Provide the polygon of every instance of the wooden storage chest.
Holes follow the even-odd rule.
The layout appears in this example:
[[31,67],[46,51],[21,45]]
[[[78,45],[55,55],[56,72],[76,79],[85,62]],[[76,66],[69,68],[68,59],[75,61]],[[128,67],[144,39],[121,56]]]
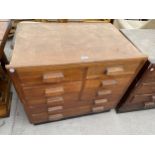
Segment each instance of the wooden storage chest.
[[155,30],[151,29],[133,29],[131,30],[122,30],[122,32],[142,53],[148,56],[148,60],[147,62],[139,73],[138,75],[131,85],[127,92],[124,96],[121,101],[118,105],[117,108],[117,112],[125,112],[137,110],[141,110],[146,109],[155,108]]
[[17,27],[15,42],[12,58],[10,63],[7,67],[8,71],[23,104],[30,122],[36,124],[45,122],[54,121],[70,117],[107,111],[115,107],[135,76],[147,60],[147,58],[136,49],[112,24],[94,23],[45,23],[21,22]]

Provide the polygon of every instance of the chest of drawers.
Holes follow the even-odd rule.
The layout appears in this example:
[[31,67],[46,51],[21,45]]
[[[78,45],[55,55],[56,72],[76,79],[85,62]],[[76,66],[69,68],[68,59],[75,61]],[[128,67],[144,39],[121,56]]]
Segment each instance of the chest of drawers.
[[147,58],[142,54],[111,24],[95,23],[43,23],[23,22],[18,25],[16,33],[15,43],[12,58],[10,63],[7,67],[10,77],[11,77],[15,87],[22,102],[30,122],[35,124],[63,119],[76,116],[101,112],[107,111],[115,107],[133,79],[145,62]]
[[127,92],[122,99],[120,103],[119,105],[118,103],[117,110],[119,112],[125,112],[137,110],[141,110],[146,109],[155,108],[155,30],[146,29],[142,29],[138,30],[134,29],[136,30],[122,30],[122,32],[142,53],[148,56],[148,62],[147,62],[139,73],[138,75],[131,85]]

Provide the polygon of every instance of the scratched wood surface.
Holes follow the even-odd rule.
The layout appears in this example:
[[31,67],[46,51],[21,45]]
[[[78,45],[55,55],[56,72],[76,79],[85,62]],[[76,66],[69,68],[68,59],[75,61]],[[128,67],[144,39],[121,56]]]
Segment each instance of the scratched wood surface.
[[13,55],[9,66],[15,67],[36,66],[50,65],[69,64],[73,64],[87,62],[93,62],[113,60],[128,59],[143,58],[144,56],[126,39],[124,37],[112,24],[106,23],[61,23],[42,23],[26,22],[22,22],[18,25],[15,37],[16,35],[16,39],[14,47]]

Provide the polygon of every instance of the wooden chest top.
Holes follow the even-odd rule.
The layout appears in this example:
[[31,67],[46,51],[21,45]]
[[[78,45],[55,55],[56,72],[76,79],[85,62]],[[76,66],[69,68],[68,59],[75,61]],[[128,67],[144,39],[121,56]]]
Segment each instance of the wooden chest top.
[[96,62],[114,60],[130,59],[146,57],[138,51],[112,24],[106,23],[45,23],[25,22],[21,22],[17,28],[16,35],[15,44],[13,52],[12,59],[8,67],[25,67],[32,66],[55,65],[74,64]]
[[126,37],[139,49],[142,53],[147,55],[148,56],[150,61],[153,63],[155,63],[155,30],[151,29],[130,29],[126,30],[121,30]]

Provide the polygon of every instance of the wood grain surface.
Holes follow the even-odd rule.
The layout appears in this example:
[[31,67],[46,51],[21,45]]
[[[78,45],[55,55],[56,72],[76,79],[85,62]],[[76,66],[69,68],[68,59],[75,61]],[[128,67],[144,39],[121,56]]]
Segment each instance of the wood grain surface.
[[[118,60],[140,58],[139,57],[143,58],[144,56],[122,35],[112,24],[108,23],[46,23],[24,22],[20,22],[17,28],[16,35],[16,39],[13,53],[11,61],[9,67],[19,67],[34,66],[51,65],[70,64],[105,61],[116,59]],[[41,61],[45,59],[47,61]]]

